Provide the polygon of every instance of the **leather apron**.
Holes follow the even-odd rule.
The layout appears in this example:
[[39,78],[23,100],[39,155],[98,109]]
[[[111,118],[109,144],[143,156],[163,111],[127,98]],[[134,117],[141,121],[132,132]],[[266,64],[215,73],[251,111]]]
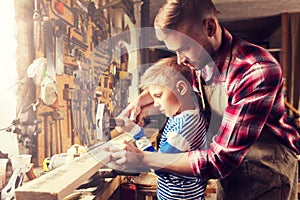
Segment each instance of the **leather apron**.
[[[265,127],[257,140],[252,146],[239,167],[226,177],[218,180],[217,199],[228,200],[271,200],[293,200],[297,199],[298,167],[298,162],[296,158],[296,153],[289,148],[282,144],[279,138],[277,137]],[[205,108],[210,124],[208,131],[207,143],[210,144],[215,133],[216,135],[221,124],[223,114],[228,104],[228,96],[226,91],[225,82],[224,82],[219,85],[211,86],[202,85],[204,90]]]

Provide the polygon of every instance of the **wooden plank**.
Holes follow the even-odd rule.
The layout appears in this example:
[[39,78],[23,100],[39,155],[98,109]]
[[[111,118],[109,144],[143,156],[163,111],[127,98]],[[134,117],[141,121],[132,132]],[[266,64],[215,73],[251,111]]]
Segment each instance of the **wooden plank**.
[[[27,183],[20,187],[16,189],[15,195],[17,200],[59,200],[63,198],[71,193],[100,169],[108,161],[109,157],[109,152],[104,151],[99,148],[102,145],[98,145],[92,149],[86,154],[82,156],[77,158],[70,162],[46,174]],[[125,133],[113,139],[114,140],[124,140],[131,141],[132,139],[132,135]]]

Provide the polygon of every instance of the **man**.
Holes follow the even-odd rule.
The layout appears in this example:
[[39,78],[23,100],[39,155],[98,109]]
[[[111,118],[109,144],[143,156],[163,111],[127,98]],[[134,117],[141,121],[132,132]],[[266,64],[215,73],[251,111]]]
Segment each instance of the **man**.
[[[119,164],[131,164],[131,167],[149,167],[183,175],[196,176],[206,179],[211,178],[219,179],[217,194],[218,199],[297,199],[298,165],[296,157],[298,150],[298,134],[294,127],[289,124],[285,110],[282,90],[283,82],[281,68],[277,61],[264,49],[233,36],[224,28],[219,25],[217,18],[217,11],[211,0],[168,0],[159,12],[155,20],[156,33],[158,38],[163,40],[168,49],[175,51],[178,59],[178,63],[187,65],[198,70],[203,86],[203,93],[200,86],[200,92],[207,103],[202,106],[211,113],[210,126],[217,124],[217,129],[211,128],[212,135],[211,144],[207,149],[178,154],[164,154],[144,152],[140,151],[132,144],[126,143],[122,150],[112,148],[112,158]],[[128,108],[133,118],[137,117],[141,107],[153,101],[147,92],[144,92],[130,104]],[[220,115],[222,120],[217,120]]]

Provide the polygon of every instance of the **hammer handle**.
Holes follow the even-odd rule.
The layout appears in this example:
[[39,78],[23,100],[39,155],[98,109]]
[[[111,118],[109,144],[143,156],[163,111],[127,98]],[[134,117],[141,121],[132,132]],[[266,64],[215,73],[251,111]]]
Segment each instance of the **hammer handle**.
[[124,126],[124,124],[125,124],[123,119],[110,119],[110,125],[111,127],[120,126]]

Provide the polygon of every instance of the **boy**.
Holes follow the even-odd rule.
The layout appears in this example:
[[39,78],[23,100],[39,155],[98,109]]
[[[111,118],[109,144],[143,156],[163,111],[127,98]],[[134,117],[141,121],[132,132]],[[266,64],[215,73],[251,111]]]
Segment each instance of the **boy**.
[[[176,57],[162,59],[146,70],[144,74],[141,78],[141,88],[148,91],[153,99],[155,108],[156,107],[169,118],[168,119],[163,131],[159,145],[158,151],[162,153],[177,153],[190,151],[205,148],[206,140],[206,121],[203,114],[199,111],[197,100],[192,88],[192,80],[193,75],[191,69],[186,66],[177,64]],[[207,180],[201,180],[196,177],[190,177],[177,175],[157,170],[158,180],[158,184],[157,195],[158,199],[204,199],[204,194],[207,182]],[[122,127],[122,130],[133,134],[138,148],[145,151],[155,151],[149,140],[144,135],[143,129],[128,119],[126,122],[126,127]]]

